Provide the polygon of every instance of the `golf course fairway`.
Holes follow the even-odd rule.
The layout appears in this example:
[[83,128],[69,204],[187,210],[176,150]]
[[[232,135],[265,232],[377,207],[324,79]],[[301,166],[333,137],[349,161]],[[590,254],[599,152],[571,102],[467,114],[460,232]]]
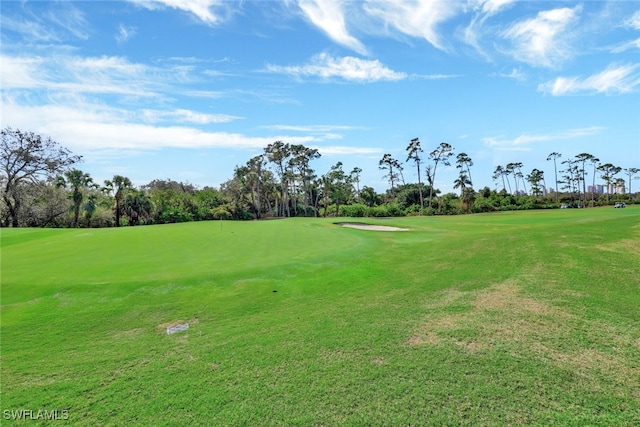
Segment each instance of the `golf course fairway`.
[[[640,205],[623,209],[603,208],[510,212],[474,215],[372,219],[300,218],[244,222],[219,221],[103,229],[1,229],[1,392],[2,425],[44,424],[55,418],[60,425],[347,425],[351,426],[394,425],[640,425]],[[368,230],[340,226],[337,222],[358,222],[402,228],[403,232]],[[188,329],[167,335],[167,327],[188,324]]]

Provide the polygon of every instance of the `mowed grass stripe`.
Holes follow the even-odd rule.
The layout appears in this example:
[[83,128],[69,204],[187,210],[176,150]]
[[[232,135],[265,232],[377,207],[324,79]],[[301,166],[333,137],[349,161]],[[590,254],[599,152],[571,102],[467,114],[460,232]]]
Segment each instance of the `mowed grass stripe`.
[[[454,217],[392,219],[381,222],[413,230],[405,233],[373,232],[340,228],[321,218],[221,224],[209,223],[87,231],[105,233],[100,239],[84,241],[83,230],[58,230],[60,234],[3,246],[2,327],[2,408],[69,408],[73,424],[119,424],[274,425],[507,424],[632,425],[640,416],[638,389],[638,251],[640,210],[631,208],[511,213]],[[101,250],[114,254],[109,267],[84,268],[73,274],[73,247],[89,253]],[[52,268],[55,274],[19,269],[16,260],[25,255]],[[191,322],[188,332],[167,336],[160,325],[179,320]],[[126,257],[117,250],[143,238],[150,242],[149,252],[130,251]],[[109,269],[122,264],[130,276]],[[62,255],[43,246],[60,244]],[[607,268],[593,267],[604,260]],[[2,230],[3,239],[14,230]]]

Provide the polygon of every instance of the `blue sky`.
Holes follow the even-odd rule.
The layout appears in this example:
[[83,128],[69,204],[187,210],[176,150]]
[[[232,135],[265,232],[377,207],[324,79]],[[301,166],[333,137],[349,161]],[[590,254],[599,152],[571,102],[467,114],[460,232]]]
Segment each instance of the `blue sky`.
[[[561,161],[585,152],[623,168],[640,167],[640,1],[514,1],[508,0],[426,1],[231,1],[209,0],[51,1],[3,1],[1,5],[1,125],[46,134],[85,158],[79,167],[100,182],[121,173],[138,185],[165,178],[217,187],[232,176],[235,165],[242,165],[276,139],[317,148],[323,156],[311,164],[319,176],[340,160],[347,172],[357,166],[363,170],[360,183],[384,191],[388,186],[377,164],[385,152],[404,162],[409,140],[419,137],[426,155],[444,141],[471,157],[474,187],[502,188],[491,177],[496,166],[521,161],[525,175],[534,168],[544,170],[549,184],[553,178],[553,163],[546,160],[550,152],[562,153]],[[438,169],[435,187],[451,192],[458,171],[452,166]],[[406,163],[404,174],[407,182],[418,182],[414,167]]]

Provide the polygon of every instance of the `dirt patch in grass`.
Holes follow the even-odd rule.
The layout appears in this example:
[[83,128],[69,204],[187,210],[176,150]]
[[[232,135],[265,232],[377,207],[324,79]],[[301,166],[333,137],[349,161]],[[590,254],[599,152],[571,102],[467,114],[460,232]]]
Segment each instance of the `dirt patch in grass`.
[[603,251],[610,252],[628,252],[634,254],[640,253],[640,240],[636,239],[624,239],[614,244],[600,245],[596,245],[596,249]]
[[379,231],[409,231],[408,229],[396,227],[380,225],[375,225],[362,223],[350,222],[336,223],[336,225],[344,227],[353,228],[362,230]]
[[[595,320],[584,320],[559,307],[524,294],[515,281],[508,281],[480,291],[466,292],[451,290],[443,291],[438,298],[430,300],[425,308],[426,314],[423,321],[408,340],[407,345],[415,346],[453,345],[471,353],[489,350],[497,345],[517,355],[529,357],[533,356],[558,366],[568,367],[586,377],[603,374],[621,384],[640,387],[640,380],[633,362],[627,358],[638,346],[637,340],[631,339],[628,334],[612,325]],[[575,334],[588,336],[584,342],[571,339]]]

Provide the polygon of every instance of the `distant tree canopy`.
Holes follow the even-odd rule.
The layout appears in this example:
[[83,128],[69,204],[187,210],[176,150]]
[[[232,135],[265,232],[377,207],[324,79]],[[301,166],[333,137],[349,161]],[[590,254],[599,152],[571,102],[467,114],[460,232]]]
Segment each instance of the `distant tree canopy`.
[[[168,179],[155,179],[137,189],[126,176],[116,175],[99,186],[90,175],[75,167],[82,159],[51,139],[33,133],[7,128],[2,131],[0,169],[1,198],[0,223],[3,227],[95,227],[128,226],[222,219],[254,219],[299,216],[327,216],[373,217],[475,213],[504,210],[554,208],[562,203],[568,206],[598,206],[618,201],[639,202],[631,193],[632,181],[639,178],[640,168],[623,168],[603,162],[587,152],[556,162],[563,156],[555,151],[546,158],[553,161],[556,190],[548,190],[543,170],[534,169],[525,174],[523,163],[516,161],[496,166],[492,176],[498,188],[485,187],[477,191],[473,189],[472,173],[473,159],[464,152],[456,154],[450,144],[442,142],[424,158],[419,138],[412,139],[406,147],[407,157],[405,163],[415,167],[417,183],[405,182],[403,163],[387,152],[377,165],[390,187],[382,193],[367,185],[361,185],[361,168],[355,167],[348,173],[339,160],[324,173],[315,173],[312,162],[321,156],[317,149],[276,141],[264,148],[264,152],[235,167],[233,175],[218,188],[197,186]],[[459,173],[451,184],[456,193],[444,193],[434,185],[440,165],[450,165],[453,158]],[[605,184],[596,187],[597,177]],[[590,173],[592,182],[587,187],[587,178]],[[429,195],[426,209],[424,195]],[[626,179],[617,175],[624,171]]]
[[50,179],[64,172],[68,167],[82,160],[80,156],[72,155],[70,151],[50,138],[39,135],[32,132],[24,132],[17,129],[6,128],[1,131],[0,150],[0,167],[2,175],[2,198],[8,214],[2,218],[2,223],[6,226],[10,224],[14,227],[18,227],[20,223],[21,206],[25,197],[24,186],[28,184],[35,184],[39,181]]

